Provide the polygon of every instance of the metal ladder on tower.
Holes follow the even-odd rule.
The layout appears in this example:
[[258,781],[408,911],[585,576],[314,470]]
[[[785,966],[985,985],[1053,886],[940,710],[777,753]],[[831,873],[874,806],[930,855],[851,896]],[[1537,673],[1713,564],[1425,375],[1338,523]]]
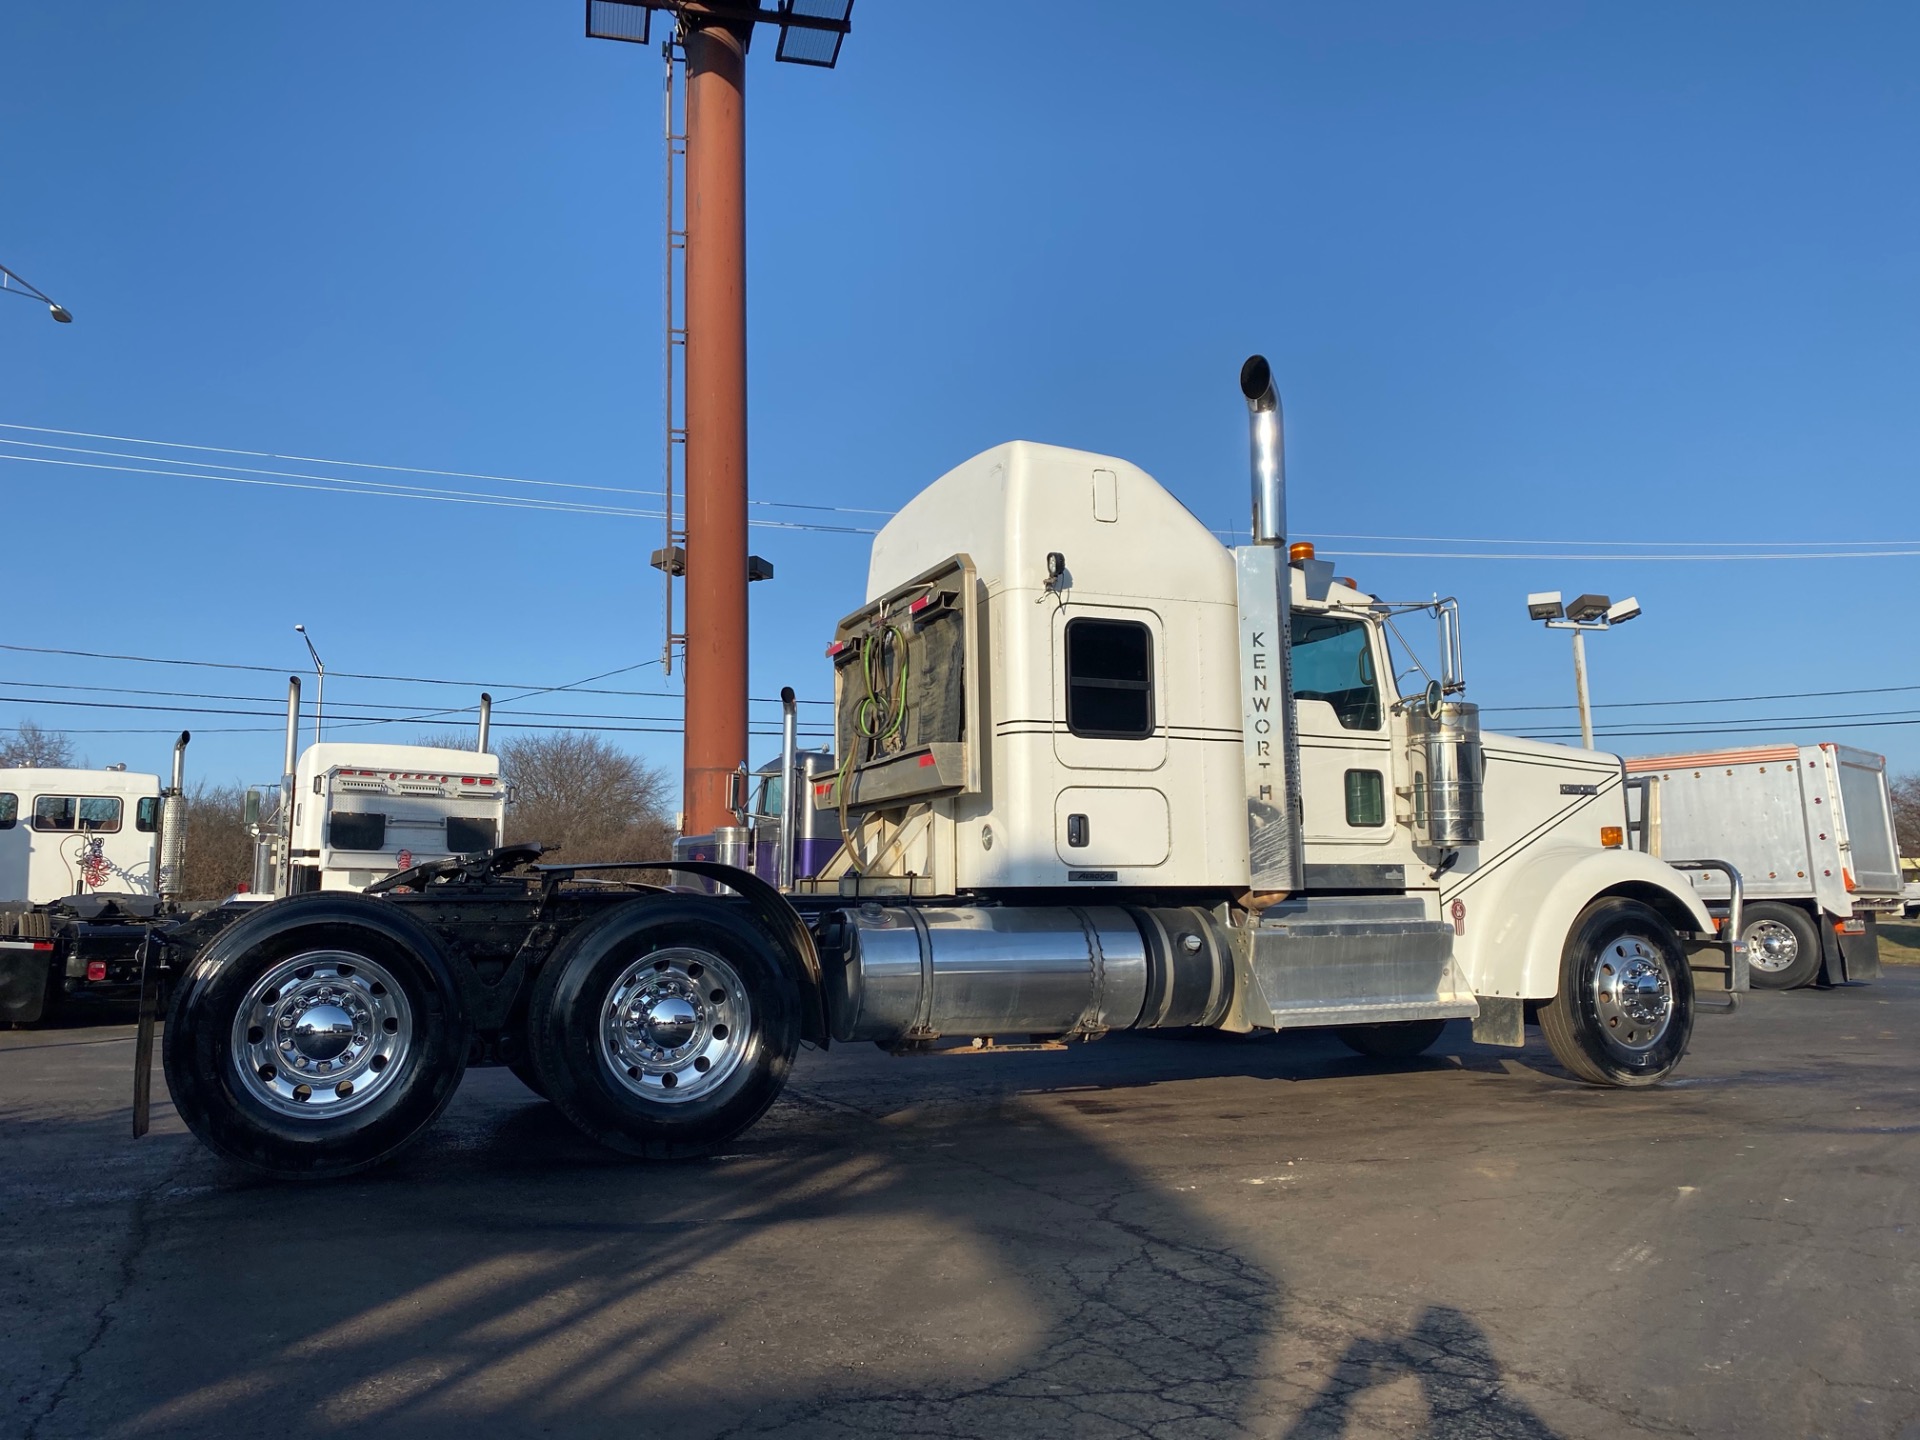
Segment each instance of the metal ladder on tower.
[[676,29],[661,46],[664,63],[663,104],[664,165],[663,172],[664,275],[663,280],[663,439],[664,545],[651,556],[651,563],[664,574],[664,637],[662,661],[664,673],[672,675],[676,647],[684,650],[686,634],[676,628],[675,581],[684,576],[686,533],[682,514],[687,433],[684,411],[684,384],[687,331],[683,323],[687,237],[685,210],[685,165],[687,150],[685,103],[685,55]]

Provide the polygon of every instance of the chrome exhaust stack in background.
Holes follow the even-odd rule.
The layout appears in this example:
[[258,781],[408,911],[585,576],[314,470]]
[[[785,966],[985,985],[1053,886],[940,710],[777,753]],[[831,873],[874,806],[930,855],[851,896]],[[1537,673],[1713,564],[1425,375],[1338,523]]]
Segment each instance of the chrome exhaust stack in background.
[[1291,567],[1288,557],[1284,441],[1281,404],[1266,357],[1253,355],[1241,366],[1240,387],[1249,409],[1253,544],[1235,550],[1240,633],[1244,763],[1248,822],[1250,907],[1258,908],[1304,888],[1300,769],[1291,677]]
[[492,701],[489,693],[483,692],[480,698],[480,702],[476,748],[477,753],[484,754],[490,753],[490,736]]
[[274,867],[274,888],[276,896],[285,897],[291,893],[291,856],[299,742],[301,698],[301,682],[297,676],[289,676],[289,685],[285,756],[278,817],[278,852]]
[[184,754],[191,738],[190,731],[182,731],[174,746],[170,784],[161,797],[156,893],[163,902],[177,902],[183,892],[183,875],[186,833],[186,808],[184,796]]
[[800,787],[796,785],[797,729],[797,699],[792,687],[783,687],[780,696],[783,709],[782,724],[782,779],[778,842],[777,881],[779,890],[790,893],[794,883],[797,807]]

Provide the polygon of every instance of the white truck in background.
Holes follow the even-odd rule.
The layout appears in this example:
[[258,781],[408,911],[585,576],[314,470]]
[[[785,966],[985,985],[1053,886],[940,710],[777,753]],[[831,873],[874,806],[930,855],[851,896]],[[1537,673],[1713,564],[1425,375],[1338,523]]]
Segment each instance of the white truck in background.
[[256,843],[253,894],[266,899],[316,891],[357,890],[415,865],[496,849],[501,843],[508,794],[498,757],[488,751],[491,698],[483,694],[476,750],[357,741],[318,741],[296,755],[301,695],[297,679],[290,681],[286,771],[277,792],[254,790],[248,794],[246,820]]
[[[1903,886],[1884,757],[1837,743],[1783,744],[1632,758],[1625,762],[1635,845],[1652,855],[1702,853],[1701,846],[1736,865],[1744,880],[1743,934],[1754,988],[1787,989],[1814,983],[1838,984],[1879,978],[1877,917],[1901,913]],[[1692,883],[1717,918],[1724,917],[1728,896],[1724,880],[1714,873],[1696,873]]]
[[[907,502],[874,540],[864,601],[832,636],[837,731],[831,772],[783,776],[781,833],[791,838],[802,798],[843,820],[841,849],[816,875],[775,887],[741,866],[671,856],[645,866],[720,883],[719,893],[689,893],[633,876],[634,862],[540,864],[537,844],[419,864],[354,893],[300,893],[264,906],[170,967],[179,978],[164,1035],[166,1079],[179,1114],[214,1151],[273,1176],[343,1175],[394,1156],[434,1123],[470,1064],[505,1064],[599,1144],[650,1159],[696,1155],[730,1142],[779,1096],[800,1043],[871,1042],[893,1053],[1059,1048],[1125,1029],[1330,1027],[1364,1056],[1410,1058],[1464,1019],[1479,1042],[1520,1047],[1533,1020],[1568,1073],[1598,1086],[1651,1086],[1685,1055],[1699,1004],[1728,1008],[1747,985],[1736,873],[1717,858],[1663,861],[1625,847],[1624,773],[1616,756],[1482,733],[1450,662],[1417,694],[1397,694],[1387,638],[1395,614],[1435,613],[1443,657],[1457,652],[1450,601],[1395,605],[1367,594],[1287,539],[1279,403],[1265,360],[1254,356],[1239,377],[1252,427],[1254,536],[1230,550],[1145,471],[1109,456],[1015,441],[966,461]],[[1682,870],[1691,864],[1727,872],[1736,920],[1723,936]],[[153,1029],[143,1017],[134,1075],[142,1085]]]
[[234,895],[186,898],[180,884],[187,840],[182,776],[188,733],[175,744],[172,784],[163,789],[158,776],[117,770],[0,770],[0,1023],[32,1024],[56,1009],[138,998],[142,947],[155,928],[166,928],[176,953],[190,953],[241,916],[271,900],[314,891],[356,891],[408,868],[499,848],[508,793],[497,756],[487,752],[491,699],[482,695],[478,749],[329,741],[297,750],[300,686],[290,681],[287,768],[278,790],[247,792],[245,822],[255,843],[251,882]]

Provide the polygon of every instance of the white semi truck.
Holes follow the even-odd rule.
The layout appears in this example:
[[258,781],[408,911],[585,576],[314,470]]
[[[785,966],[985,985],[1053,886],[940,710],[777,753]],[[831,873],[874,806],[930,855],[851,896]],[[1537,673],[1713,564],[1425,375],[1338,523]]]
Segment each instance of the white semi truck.
[[[1834,743],[1782,744],[1632,758],[1626,762],[1633,833],[1638,845],[1652,855],[1697,853],[1703,846],[1735,863],[1745,879],[1743,935],[1755,988],[1791,989],[1821,980],[1835,984],[1879,978],[1877,917],[1901,913],[1903,885],[1884,756]],[[1705,873],[1693,876],[1698,892],[1718,918],[1725,916],[1728,897],[1723,877]]]
[[[835,632],[836,761],[810,798],[842,819],[843,848],[820,873],[781,890],[738,867],[681,859],[658,865],[723,889],[699,894],[615,879],[593,864],[540,865],[537,845],[417,865],[356,894],[313,892],[275,902],[231,927],[184,965],[165,1032],[165,1072],[175,1105],[198,1136],[229,1158],[283,1177],[341,1174],[390,1157],[434,1121],[470,1060],[509,1064],[587,1134],[616,1150],[652,1158],[702,1153],[751,1125],[778,1096],[799,1043],[870,1041],[895,1052],[1066,1044],[1133,1027],[1206,1026],[1238,1031],[1330,1026],[1368,1056],[1417,1055],[1451,1019],[1470,1019],[1481,1042],[1519,1046],[1533,1017],[1566,1070],[1597,1085],[1648,1086],[1673,1073],[1691,1036],[1699,995],[1729,1007],[1746,984],[1737,874],[1715,858],[1669,863],[1627,847],[1623,767],[1614,756],[1482,734],[1461,690],[1451,606],[1396,607],[1375,599],[1286,541],[1279,403],[1260,357],[1240,375],[1253,429],[1253,543],[1229,550],[1148,474],[1113,457],[1018,442],[965,462],[912,499],[874,541],[865,601]],[[1392,686],[1387,623],[1405,607],[1441,616],[1442,672],[1412,697]],[[1733,922],[1720,931],[1677,863],[1717,867],[1731,882]]]

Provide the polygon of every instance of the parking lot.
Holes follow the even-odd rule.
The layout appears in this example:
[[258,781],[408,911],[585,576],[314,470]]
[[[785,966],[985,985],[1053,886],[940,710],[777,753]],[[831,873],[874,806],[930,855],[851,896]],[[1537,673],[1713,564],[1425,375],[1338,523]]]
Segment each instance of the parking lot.
[[653,1167],[609,1161],[504,1071],[474,1072],[430,1138],[390,1168],[343,1183],[299,1188],[255,1182],[204,1152],[163,1102],[146,1141],[127,1138],[131,1027],[70,1028],[0,1034],[0,1327],[6,1434],[28,1437],[304,1435],[544,1436],[1468,1436],[1920,1436],[1920,968],[1894,967],[1874,986],[1752,996],[1734,1018],[1702,1017],[1682,1079],[1654,1092],[1600,1092],[1562,1078],[1536,1040],[1523,1053],[1474,1047],[1456,1024],[1429,1059],[1399,1066],[1359,1061],[1328,1037],[1119,1036],[1060,1055],[894,1060],[866,1046],[803,1054],[787,1097],[730,1153],[706,1162]]

